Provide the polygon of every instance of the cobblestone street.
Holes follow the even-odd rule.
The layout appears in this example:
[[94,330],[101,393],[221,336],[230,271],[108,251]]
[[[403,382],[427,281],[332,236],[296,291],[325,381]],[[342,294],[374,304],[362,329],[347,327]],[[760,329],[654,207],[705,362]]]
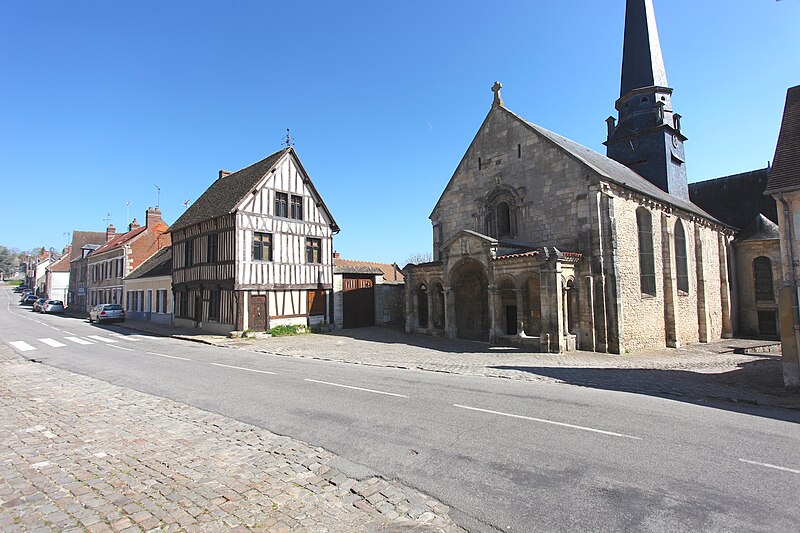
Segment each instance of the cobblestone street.
[[412,489],[377,478],[351,479],[336,467],[338,458],[326,450],[206,411],[25,360],[0,345],[0,519],[2,531],[220,531],[252,529],[274,532],[302,531],[315,532],[447,532],[460,530],[448,517],[448,507]]

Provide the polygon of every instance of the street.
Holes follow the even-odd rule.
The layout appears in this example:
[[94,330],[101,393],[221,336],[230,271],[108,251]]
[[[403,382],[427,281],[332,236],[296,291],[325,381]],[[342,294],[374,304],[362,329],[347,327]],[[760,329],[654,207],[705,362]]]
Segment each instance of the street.
[[735,410],[628,393],[558,384],[529,382],[281,357],[134,333],[114,325],[96,326],[75,318],[35,314],[19,304],[9,288],[0,288],[0,340],[25,358],[149,394],[174,400],[319,446],[353,463],[352,470],[376,473],[427,493],[450,507],[450,516],[469,531],[662,530],[740,530],[795,531],[800,514],[793,501],[800,478],[800,412],[755,406]]

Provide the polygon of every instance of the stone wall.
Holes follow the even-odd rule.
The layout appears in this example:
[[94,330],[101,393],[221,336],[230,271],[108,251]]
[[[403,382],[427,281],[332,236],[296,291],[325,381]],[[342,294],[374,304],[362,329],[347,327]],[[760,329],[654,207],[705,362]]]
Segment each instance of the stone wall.
[[[762,240],[738,242],[734,244],[734,254],[736,281],[738,331],[743,335],[753,337],[760,337],[759,329],[758,311],[766,311],[777,312],[778,304],[778,290],[781,280],[780,243],[776,238],[772,240]],[[754,271],[753,261],[758,257],[766,257],[771,261],[773,281],[773,301],[756,302]]]

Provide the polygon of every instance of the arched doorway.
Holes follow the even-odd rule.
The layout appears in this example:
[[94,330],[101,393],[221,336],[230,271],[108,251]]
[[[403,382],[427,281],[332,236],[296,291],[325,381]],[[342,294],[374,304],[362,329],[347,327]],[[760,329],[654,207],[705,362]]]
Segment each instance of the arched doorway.
[[517,301],[515,289],[513,282],[509,280],[503,280],[499,285],[501,304],[501,317],[503,325],[503,332],[507,335],[517,335],[517,326],[518,316]]
[[488,300],[488,284],[486,275],[482,266],[478,262],[467,261],[454,269],[451,277],[454,297],[457,333],[458,338],[474,340],[488,341],[489,337]]
[[421,329],[427,329],[429,325],[428,306],[428,294],[426,285],[422,284],[417,291],[417,326]]

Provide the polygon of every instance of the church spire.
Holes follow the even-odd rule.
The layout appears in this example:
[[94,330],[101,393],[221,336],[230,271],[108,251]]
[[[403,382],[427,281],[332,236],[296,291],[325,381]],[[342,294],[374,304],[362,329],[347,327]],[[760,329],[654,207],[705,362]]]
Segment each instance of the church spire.
[[652,0],[627,0],[625,23],[621,85],[620,97],[636,89],[653,86],[668,87],[667,79],[660,45]]
[[657,30],[652,0],[627,0],[626,9],[620,98],[614,103],[618,114],[618,122],[612,117],[608,118],[607,156],[627,166],[661,189],[681,199],[689,201],[687,177],[683,144],[686,138],[681,131],[681,116],[673,111],[671,100],[672,90],[668,85]]

